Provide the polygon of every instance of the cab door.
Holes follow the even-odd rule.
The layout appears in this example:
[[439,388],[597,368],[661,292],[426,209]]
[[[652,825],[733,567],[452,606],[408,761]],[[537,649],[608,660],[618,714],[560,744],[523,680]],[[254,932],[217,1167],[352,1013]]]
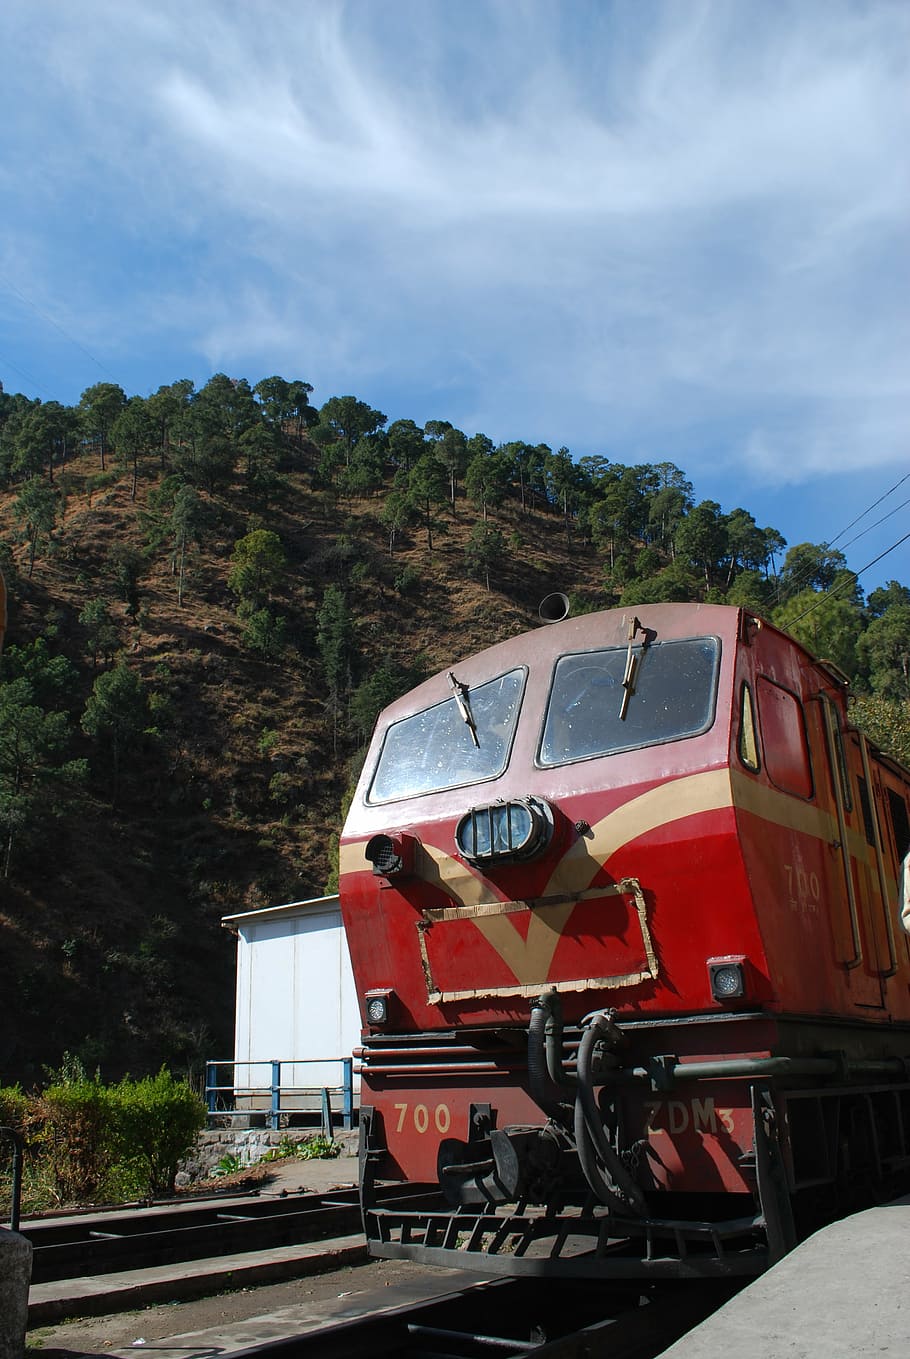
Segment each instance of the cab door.
[[863,775],[858,747],[847,749],[841,724],[839,708],[828,693],[821,691],[819,695],[824,733],[827,777],[819,789],[820,799],[826,799],[835,830],[831,848],[837,859],[835,878],[839,885],[838,901],[832,914],[835,933],[837,961],[843,966],[845,991],[848,1004],[863,1010],[882,1010],[885,1003],[885,979],[891,964],[878,887],[874,877],[874,830],[871,825],[872,846],[867,838],[867,822],[859,805],[861,785],[855,780]]

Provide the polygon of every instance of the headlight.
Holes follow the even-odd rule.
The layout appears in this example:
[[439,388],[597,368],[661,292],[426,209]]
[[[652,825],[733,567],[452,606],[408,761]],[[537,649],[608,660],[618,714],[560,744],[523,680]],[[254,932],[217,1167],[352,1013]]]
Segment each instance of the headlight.
[[482,863],[520,861],[531,857],[545,847],[551,838],[553,827],[553,814],[548,805],[540,800],[529,798],[497,803],[473,808],[461,818],[456,829],[455,838],[459,853],[469,862]]

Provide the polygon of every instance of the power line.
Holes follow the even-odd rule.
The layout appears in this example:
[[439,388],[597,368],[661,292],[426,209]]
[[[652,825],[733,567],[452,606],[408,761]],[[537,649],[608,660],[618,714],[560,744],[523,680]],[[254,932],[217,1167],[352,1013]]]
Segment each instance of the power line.
[[17,373],[39,391],[47,395],[47,391],[35,376],[15,364],[4,355],[0,353],[0,362],[11,370]]
[[789,620],[786,626],[790,628],[820,606],[824,601],[837,595],[843,590],[854,585],[859,576],[876,564],[902,544],[910,539],[910,531],[864,566],[857,572],[850,572],[846,578],[830,590],[820,595],[801,613],[796,618]]
[[910,472],[908,472],[892,487],[855,518],[828,543],[829,547],[833,546],[837,541],[857,523],[886,499],[906,481],[910,478]]
[[[910,498],[909,498],[903,502],[873,523],[842,545],[844,550],[849,547],[869,532],[878,527],[901,510],[910,505]],[[891,489],[893,490],[897,488],[896,487]]]
[[63,326],[42,310],[18,288],[4,276],[0,275],[0,280],[7,289],[13,293],[38,316],[48,324],[55,328],[60,334],[83,353],[104,373],[116,383],[117,378],[78,340],[67,331]]
[[[820,545],[826,549],[831,550],[840,538],[882,503],[910,478],[910,471],[898,480],[893,486],[867,507],[831,539]],[[814,573],[812,565],[808,563],[792,580],[783,591],[778,588],[777,601],[779,605],[803,590],[810,582]],[[843,544],[843,549],[835,549],[843,557],[843,551],[910,503],[909,499]],[[856,578],[876,562],[870,562],[858,572],[852,573]],[[901,543],[896,543],[874,561],[880,560]],[[834,593],[838,592],[841,587],[837,587]],[[778,575],[778,586],[781,579]]]

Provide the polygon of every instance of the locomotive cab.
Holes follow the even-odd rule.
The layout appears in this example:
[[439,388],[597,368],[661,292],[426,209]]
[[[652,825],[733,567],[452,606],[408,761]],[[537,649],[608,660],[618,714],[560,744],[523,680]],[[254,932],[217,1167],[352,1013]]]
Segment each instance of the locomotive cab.
[[[370,1250],[501,1272],[722,1273],[755,1271],[795,1240],[794,1204],[839,1186],[860,1157],[878,1180],[910,1163],[910,1106],[906,1088],[910,954],[896,926],[898,864],[910,845],[906,773],[878,756],[847,726],[844,686],[795,643],[755,617],[724,606],[667,605],[569,619],[488,649],[427,681],[381,714],[342,837],[339,892],[364,1021],[361,1067],[361,1189]],[[380,1205],[375,1188],[383,1181],[434,1186],[435,1206],[400,1210]]]

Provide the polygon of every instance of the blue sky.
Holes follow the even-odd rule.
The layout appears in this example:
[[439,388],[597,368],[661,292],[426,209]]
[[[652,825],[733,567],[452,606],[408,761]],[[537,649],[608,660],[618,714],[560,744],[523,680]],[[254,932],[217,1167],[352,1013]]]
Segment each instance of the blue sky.
[[[0,378],[6,390],[74,403],[89,384],[108,379],[143,395],[182,376],[203,383],[216,370],[255,381],[274,372],[313,383],[315,403],[350,391],[394,418],[441,419],[500,440],[520,438],[627,463],[672,460],[693,479],[697,496],[744,508],[794,542],[831,540],[910,470],[910,268],[910,6],[903,0],[330,0],[72,0],[5,0],[0,64]],[[839,540],[857,570],[910,530],[910,480]],[[867,589],[892,577],[910,584],[910,540],[861,577]]]

